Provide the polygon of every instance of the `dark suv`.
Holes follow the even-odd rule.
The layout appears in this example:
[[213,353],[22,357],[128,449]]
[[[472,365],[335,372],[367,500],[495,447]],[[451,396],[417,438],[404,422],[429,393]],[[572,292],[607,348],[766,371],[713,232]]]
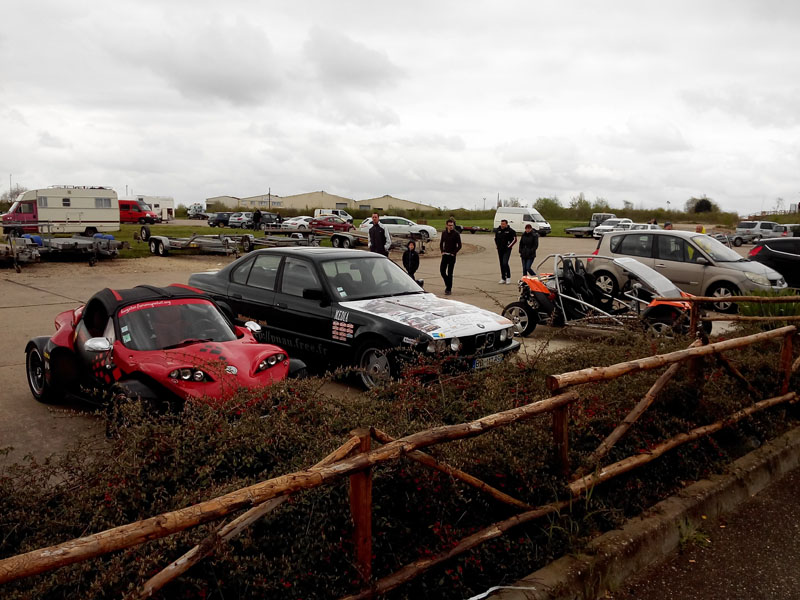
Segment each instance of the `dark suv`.
[[229,224],[229,220],[233,212],[217,212],[213,217],[209,218],[209,226],[214,227],[227,227]]

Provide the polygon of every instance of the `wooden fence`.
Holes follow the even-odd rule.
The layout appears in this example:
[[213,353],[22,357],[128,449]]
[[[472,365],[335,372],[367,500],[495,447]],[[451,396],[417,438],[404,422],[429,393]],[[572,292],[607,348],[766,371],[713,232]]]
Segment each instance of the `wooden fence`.
[[[315,488],[349,476],[350,486],[350,509],[354,526],[355,558],[365,587],[346,600],[369,598],[405,583],[430,568],[501,535],[512,528],[561,509],[594,486],[650,462],[675,447],[713,433],[759,411],[797,399],[797,393],[788,391],[791,374],[800,367],[800,357],[792,363],[795,326],[786,327],[711,344],[705,337],[697,340],[687,349],[604,367],[597,367],[548,376],[547,385],[552,397],[465,423],[438,427],[395,439],[377,428],[353,431],[349,440],[334,452],[309,469],[270,479],[195,505],[38,550],[0,560],[0,584],[144,543],[247,509],[241,516],[221,525],[201,543],[148,580],[133,597],[146,598],[211,553],[219,546],[282,504],[291,494]],[[512,517],[489,526],[436,555],[409,563],[394,573],[376,580],[372,572],[372,468],[380,464],[407,458],[459,480],[520,511]],[[712,356],[745,386],[751,385],[722,353],[775,339],[783,339],[777,370],[777,396],[761,400],[719,421],[681,434],[659,444],[647,453],[633,456],[604,467],[601,460],[655,400],[669,379],[687,362],[691,376],[698,376],[698,389],[702,388],[699,376],[702,361]],[[486,434],[490,431],[551,413],[553,440],[571,497],[544,506],[532,506],[454,467],[437,460],[422,450],[439,444]],[[663,367],[667,367],[638,404],[592,454],[593,471],[588,474],[581,470],[571,474],[568,442],[569,406],[579,399],[576,386]]]

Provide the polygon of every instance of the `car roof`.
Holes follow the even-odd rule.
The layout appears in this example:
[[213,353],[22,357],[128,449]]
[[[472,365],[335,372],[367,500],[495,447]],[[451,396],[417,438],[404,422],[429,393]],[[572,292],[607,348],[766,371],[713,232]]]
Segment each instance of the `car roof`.
[[290,256],[296,256],[300,255],[313,257],[316,260],[327,258],[348,257],[356,257],[373,258],[381,255],[376,253],[353,249],[318,247],[279,247],[259,249],[249,253],[248,256],[263,254],[276,254]]
[[198,289],[180,284],[173,284],[165,287],[159,287],[147,285],[142,285],[129,289],[116,289],[106,288],[94,294],[86,304],[85,314],[101,309],[105,311],[106,315],[111,315],[121,308],[134,304],[159,300],[174,299],[199,298],[213,302],[209,296]]
[[612,232],[605,235],[604,238],[609,236],[614,237],[618,235],[641,235],[645,234],[652,235],[662,235],[675,236],[687,239],[700,235],[706,235],[691,231],[674,230],[654,229],[647,230],[629,230],[617,232]]

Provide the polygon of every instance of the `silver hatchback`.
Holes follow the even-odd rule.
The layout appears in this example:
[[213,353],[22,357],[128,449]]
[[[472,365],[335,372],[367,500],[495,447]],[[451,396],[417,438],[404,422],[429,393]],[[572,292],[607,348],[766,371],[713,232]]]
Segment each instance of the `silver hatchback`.
[[[661,273],[683,291],[700,296],[712,296],[722,298],[759,291],[778,291],[787,287],[784,277],[772,268],[745,258],[708,235],[675,230],[614,232],[602,236],[595,253],[604,256],[630,256]],[[621,273],[617,273],[601,261],[592,261],[600,264],[589,263],[588,269],[595,277],[600,288],[609,293],[615,293],[619,288],[619,282],[624,281]],[[722,300],[713,305],[716,310],[723,312],[734,312],[737,306],[729,300]]]

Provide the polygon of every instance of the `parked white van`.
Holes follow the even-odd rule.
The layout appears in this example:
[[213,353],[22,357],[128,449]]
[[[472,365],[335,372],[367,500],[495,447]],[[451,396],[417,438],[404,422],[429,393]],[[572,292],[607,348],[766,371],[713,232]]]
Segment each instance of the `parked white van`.
[[510,227],[519,233],[522,233],[526,224],[530,223],[535,230],[537,230],[540,236],[545,236],[551,232],[551,226],[541,214],[535,208],[511,207],[502,207],[497,209],[494,219],[494,228],[499,228],[501,220],[507,220]]
[[314,218],[318,218],[332,215],[337,216],[350,223],[353,223],[353,218],[346,210],[340,209],[315,209],[314,214]]
[[2,215],[3,233],[14,235],[25,233],[81,233],[85,235],[120,230],[120,212],[117,194],[113,189],[102,187],[74,186],[53,186],[44,189],[30,190],[20,194],[7,213]]

